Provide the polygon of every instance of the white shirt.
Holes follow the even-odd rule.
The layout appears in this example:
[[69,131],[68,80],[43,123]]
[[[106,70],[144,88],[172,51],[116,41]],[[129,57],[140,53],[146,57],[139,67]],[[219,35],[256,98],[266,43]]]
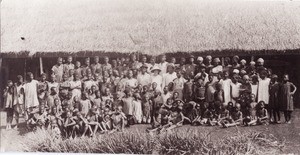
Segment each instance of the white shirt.
[[151,77],[148,73],[142,74],[142,73],[138,75],[137,78],[138,83],[142,85],[142,86],[147,85],[149,85],[151,82]]
[[155,75],[151,76],[151,84],[155,82],[157,85],[157,90],[162,91],[162,89],[163,77],[161,75],[153,76]]
[[163,79],[162,88],[164,88],[164,87],[169,85],[169,83],[175,81],[173,80],[177,78],[176,72],[171,73],[173,74],[168,73],[164,74]]
[[264,80],[259,78],[258,89],[258,102],[263,101],[266,103],[264,104],[268,104],[269,102],[269,92],[270,78],[265,78]]

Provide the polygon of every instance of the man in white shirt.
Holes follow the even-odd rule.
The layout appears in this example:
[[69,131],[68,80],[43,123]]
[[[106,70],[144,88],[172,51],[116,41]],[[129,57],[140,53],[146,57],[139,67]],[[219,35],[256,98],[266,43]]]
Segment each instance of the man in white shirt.
[[175,67],[172,65],[168,65],[167,68],[167,74],[166,72],[163,76],[163,80],[162,87],[163,89],[164,87],[169,85],[170,82],[174,82],[172,81],[177,78],[176,72],[174,72]]
[[161,70],[161,75],[164,75],[167,71],[168,62],[166,60],[166,55],[162,55],[161,58],[161,62],[159,63],[159,67]]
[[148,66],[145,64],[144,64],[139,68],[141,69],[141,73],[137,76],[138,83],[142,85],[143,86],[148,85],[146,86],[150,87],[151,81],[151,77],[147,72]]

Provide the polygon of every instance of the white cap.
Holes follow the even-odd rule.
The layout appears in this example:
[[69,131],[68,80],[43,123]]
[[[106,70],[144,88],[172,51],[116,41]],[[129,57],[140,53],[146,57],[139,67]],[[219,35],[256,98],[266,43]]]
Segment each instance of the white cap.
[[197,61],[203,61],[203,57],[199,56],[197,59]]
[[259,62],[263,63],[264,61],[264,59],[260,58],[256,61]]
[[239,70],[238,69],[234,69],[233,72],[234,73],[239,74]]

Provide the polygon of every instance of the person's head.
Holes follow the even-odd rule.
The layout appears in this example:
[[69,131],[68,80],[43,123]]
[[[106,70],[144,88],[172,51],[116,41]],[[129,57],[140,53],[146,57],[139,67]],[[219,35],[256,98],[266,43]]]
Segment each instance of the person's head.
[[84,59],[86,60],[84,61],[86,66],[89,66],[90,64],[90,58],[88,57]]
[[251,96],[251,100],[253,103],[256,99],[255,93],[254,95],[252,92]]
[[240,65],[245,66],[247,62],[245,59],[243,59],[240,61]]
[[73,97],[73,100],[76,104],[79,100],[79,97],[77,95]]
[[198,83],[200,87],[204,87],[204,80],[201,78],[199,78],[198,81]]
[[250,61],[250,66],[251,68],[255,68],[256,63],[254,61]]
[[212,56],[211,55],[207,55],[205,58],[206,63],[207,65],[211,64],[212,60]]
[[27,77],[30,81],[34,79],[34,77],[32,73],[30,72],[28,72],[27,75]]
[[127,74],[128,79],[129,78],[132,78],[133,76],[133,70],[129,70]]
[[157,83],[155,82],[153,82],[152,85],[151,85],[153,90],[156,90],[157,86]]
[[150,62],[151,64],[155,64],[156,60],[154,56],[150,58]]
[[143,89],[143,92],[147,92],[148,90],[148,85],[144,85],[142,89]]
[[72,63],[73,59],[72,56],[68,56],[67,59],[67,63]]
[[134,93],[133,96],[135,100],[140,100],[141,98],[140,94],[138,93]]
[[253,75],[251,79],[252,83],[257,83],[258,81],[258,76],[257,75]]
[[173,91],[174,87],[174,83],[172,82],[171,81],[168,85],[168,89],[169,91]]
[[289,75],[288,74],[284,74],[283,76],[283,80],[284,82],[288,82],[289,80]]
[[91,92],[96,92],[96,87],[97,86],[93,85],[91,87]]
[[63,59],[60,57],[58,57],[57,60],[57,64],[60,65],[63,63]]
[[181,78],[182,77],[182,73],[179,69],[178,71],[176,71],[177,78]]
[[143,65],[142,64],[141,69],[142,74],[145,74],[147,71],[148,66],[147,65]]
[[257,65],[259,66],[263,66],[264,64],[264,59],[263,58],[259,58],[258,60],[257,58]]
[[83,93],[82,91],[82,99],[84,100],[88,98],[88,93],[84,91]]
[[163,88],[163,92],[166,94],[168,91],[168,86],[166,86]]
[[137,57],[136,59],[136,54],[131,54],[131,60],[132,62],[136,61]]
[[204,57],[199,56],[197,59],[198,64],[202,64],[204,59],[202,58]]
[[264,70],[263,71],[262,70],[260,75],[261,79],[265,79],[266,78],[268,73],[266,72],[268,71]]
[[87,76],[88,79],[91,80],[93,79],[92,73],[88,73]]
[[145,93],[143,97],[144,97],[144,101],[148,101],[150,98],[149,94],[147,93]]
[[234,64],[238,64],[239,62],[239,56],[236,55],[232,58],[234,59],[232,59]]
[[223,74],[224,79],[228,79],[229,77],[229,72],[228,71],[224,71]]
[[170,62],[171,63],[176,64],[176,60],[175,57],[171,57]]
[[241,109],[241,105],[238,103],[236,103],[235,109],[236,111],[240,111]]
[[236,75],[233,75],[232,80],[233,84],[234,83],[238,82],[238,77],[240,76]]
[[45,106],[44,105],[40,105],[39,109],[40,113],[44,113],[45,111]]
[[263,101],[259,101],[258,103],[258,107],[259,109],[263,109],[265,106],[265,102]]
[[110,95],[110,88],[105,88],[105,94],[106,96]]
[[147,57],[144,55],[143,54],[141,61],[142,63],[146,63],[147,61]]
[[113,67],[116,67],[117,65],[117,59],[116,61],[115,59],[111,61]]
[[175,91],[173,94],[173,98],[175,99],[179,97],[179,93]]
[[13,84],[12,80],[8,80],[7,83],[8,88],[9,87],[13,86]]
[[213,63],[214,66],[216,66],[220,65],[220,61],[221,62],[219,58],[214,58]]
[[68,74],[64,74],[63,77],[63,81],[68,81],[68,76],[69,78]]
[[76,61],[75,63],[75,67],[78,68],[82,67],[81,66],[81,65],[80,61]]
[[194,63],[194,55],[190,55],[189,60],[189,61],[191,64]]
[[213,80],[213,75],[211,74],[208,75],[209,82],[212,82]]
[[228,102],[227,109],[230,110],[233,108],[233,102]]
[[186,58],[182,57],[180,59],[180,64],[183,65],[186,63]]
[[107,63],[105,64],[109,63],[109,58],[110,57],[106,56],[104,58],[104,63]]
[[99,63],[99,56],[95,56],[94,58],[94,62],[95,64]]
[[80,80],[80,78],[78,74],[76,72],[74,75],[74,80],[76,81]]
[[229,57],[225,57],[224,61],[224,65],[227,66],[231,64],[231,59]]
[[278,76],[275,74],[274,73],[271,77],[272,82],[277,82],[278,80]]
[[50,90],[51,93],[49,94],[53,95],[57,94],[56,89],[55,87],[51,87]]
[[18,75],[17,78],[19,83],[23,83],[23,77],[20,75]]
[[55,106],[59,105],[59,100],[60,99],[56,98],[54,100],[54,105],[57,105]]
[[130,88],[126,88],[128,89],[124,89],[126,90],[124,91],[126,96],[129,97],[133,96],[132,95],[132,90]]
[[67,97],[69,99],[71,99],[73,95],[72,91],[69,91]]
[[175,68],[174,65],[170,64],[168,65],[167,66],[167,72],[171,74],[173,73]]
[[166,60],[166,55],[162,55],[161,58],[161,62],[165,62]]
[[43,73],[41,75],[41,81],[46,81],[46,75],[47,74]]
[[116,112],[117,114],[121,113],[123,109],[121,105],[119,105],[118,107],[117,105]]
[[249,84],[250,80],[250,77],[248,75],[244,75],[243,78],[243,80],[245,84]]
[[151,71],[153,74],[153,75],[157,76],[160,72],[161,70],[156,66],[155,65]]

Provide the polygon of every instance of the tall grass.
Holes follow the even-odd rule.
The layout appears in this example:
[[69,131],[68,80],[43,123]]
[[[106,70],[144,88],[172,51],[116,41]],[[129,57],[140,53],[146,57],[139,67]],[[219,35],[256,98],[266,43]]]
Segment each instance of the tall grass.
[[116,133],[105,135],[100,135],[90,138],[89,137],[70,139],[55,139],[50,131],[44,131],[40,130],[33,133],[29,133],[24,139],[23,144],[26,152],[69,152],[92,153],[114,153],[137,154],[206,154],[269,154],[280,153],[280,151],[284,146],[284,142],[279,140],[273,136],[262,133],[256,132],[237,133],[232,136],[226,136],[217,140],[212,140],[209,133],[200,133],[199,131],[185,129],[158,135],[153,135],[143,132],[137,130],[120,133]]

